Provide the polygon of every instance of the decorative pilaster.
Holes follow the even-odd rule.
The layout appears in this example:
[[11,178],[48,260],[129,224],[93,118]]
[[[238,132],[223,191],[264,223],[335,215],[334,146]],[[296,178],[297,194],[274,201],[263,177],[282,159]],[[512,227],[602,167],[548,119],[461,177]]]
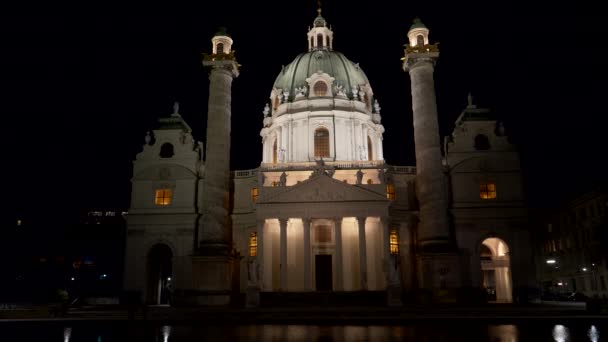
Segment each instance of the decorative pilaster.
[[342,223],[343,217],[334,218],[335,230],[335,253],[336,275],[336,280],[335,291],[343,291],[343,267],[342,244]]
[[368,286],[367,285],[367,259],[366,246],[365,227],[366,217],[357,217],[359,236],[359,260],[360,272],[361,286],[361,290],[367,290]]
[[288,219],[279,218],[280,228],[280,291],[287,291],[288,284],[287,265],[287,225]]
[[310,218],[302,218],[303,226],[303,234],[304,242],[303,240],[304,250],[304,291],[312,291],[311,274],[311,239],[310,226],[311,222]]

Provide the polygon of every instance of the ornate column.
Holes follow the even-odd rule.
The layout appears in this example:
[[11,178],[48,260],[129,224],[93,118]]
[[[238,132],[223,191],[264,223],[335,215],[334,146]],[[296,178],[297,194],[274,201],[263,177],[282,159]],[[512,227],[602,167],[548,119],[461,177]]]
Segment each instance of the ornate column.
[[230,153],[231,109],[231,87],[233,79],[239,75],[239,66],[231,49],[232,39],[222,30],[212,38],[214,54],[204,54],[203,65],[210,69],[205,170],[202,201],[199,205],[201,217],[198,233],[198,248],[192,257],[193,277],[193,291],[189,291],[187,302],[202,305],[229,305],[234,273],[231,224],[229,215]]
[[283,218],[279,218],[280,228],[280,291],[287,291],[287,247],[287,225],[288,219]]
[[406,46],[403,62],[403,70],[410,73],[416,164],[416,190],[419,201],[419,223],[417,233],[417,241],[420,247],[420,253],[418,257],[419,268],[422,273],[421,287],[437,289],[443,279],[449,279],[450,287],[460,287],[460,262],[456,253],[457,249],[449,228],[448,213],[447,185],[443,169],[439,133],[438,119],[433,76],[435,63],[439,55],[438,45],[429,43],[428,35],[430,31],[417,18],[408,32],[408,36],[410,44]]
[[338,217],[334,218],[335,228],[335,248],[336,280],[335,291],[343,291],[343,267],[342,244],[342,223],[343,217]]
[[367,259],[366,246],[365,227],[366,217],[357,217],[358,226],[359,234],[359,260],[360,270],[361,290],[367,290],[368,286],[367,285]]
[[310,218],[302,218],[303,226],[303,234],[304,242],[303,240],[304,250],[304,271],[303,269],[304,275],[304,291],[312,291],[311,276],[311,241],[310,226],[311,222]]

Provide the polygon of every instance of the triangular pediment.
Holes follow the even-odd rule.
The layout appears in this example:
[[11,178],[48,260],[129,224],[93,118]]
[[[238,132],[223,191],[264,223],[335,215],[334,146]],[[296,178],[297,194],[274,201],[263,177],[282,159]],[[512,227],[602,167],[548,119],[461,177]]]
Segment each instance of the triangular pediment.
[[388,200],[384,194],[381,194],[357,185],[347,184],[332,178],[327,175],[317,175],[301,183],[264,194],[258,203],[267,203],[322,202],[384,202]]

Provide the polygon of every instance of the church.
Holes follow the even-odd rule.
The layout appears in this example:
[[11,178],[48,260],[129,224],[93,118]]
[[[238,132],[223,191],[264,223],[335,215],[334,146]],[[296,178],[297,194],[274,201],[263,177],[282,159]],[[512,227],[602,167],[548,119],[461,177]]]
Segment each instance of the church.
[[261,137],[262,160],[258,167],[248,170],[229,170],[232,82],[239,74],[239,65],[232,49],[233,39],[221,29],[212,39],[212,53],[204,55],[203,64],[209,71],[210,83],[206,143],[194,141],[191,128],[180,115],[177,104],[172,115],[159,119],[156,129],[146,134],[144,148],[134,159],[131,203],[127,218],[127,235],[124,290],[136,291],[147,304],[227,305],[238,295],[245,297],[247,307],[259,306],[266,293],[381,293],[389,305],[399,306],[417,298],[447,302],[479,295],[492,302],[512,302],[517,289],[534,287],[533,258],[518,153],[489,109],[477,107],[469,94],[468,104],[456,121],[451,135],[440,139],[433,73],[439,54],[438,44],[431,43],[428,28],[417,18],[407,33],[408,43],[401,59],[404,71],[410,76],[416,165],[389,165],[384,159],[381,109],[369,80],[361,67],[333,48],[334,34],[320,10],[307,35],[308,48],[280,71],[273,85],[269,84],[270,98],[264,110]]

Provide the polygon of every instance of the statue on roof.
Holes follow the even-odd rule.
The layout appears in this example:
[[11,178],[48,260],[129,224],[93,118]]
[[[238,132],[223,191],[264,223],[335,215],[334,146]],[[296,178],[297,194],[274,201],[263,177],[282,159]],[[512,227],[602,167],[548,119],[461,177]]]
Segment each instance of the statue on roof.
[[473,97],[471,93],[469,92],[467,97],[468,101],[468,107],[472,107],[473,105]]
[[150,145],[151,139],[150,131],[147,131],[145,138],[145,141],[146,145]]
[[173,107],[173,114],[178,114],[179,112],[179,102],[175,101]]
[[263,111],[264,117],[267,117],[268,116],[270,112],[270,108],[268,103],[266,103]]

